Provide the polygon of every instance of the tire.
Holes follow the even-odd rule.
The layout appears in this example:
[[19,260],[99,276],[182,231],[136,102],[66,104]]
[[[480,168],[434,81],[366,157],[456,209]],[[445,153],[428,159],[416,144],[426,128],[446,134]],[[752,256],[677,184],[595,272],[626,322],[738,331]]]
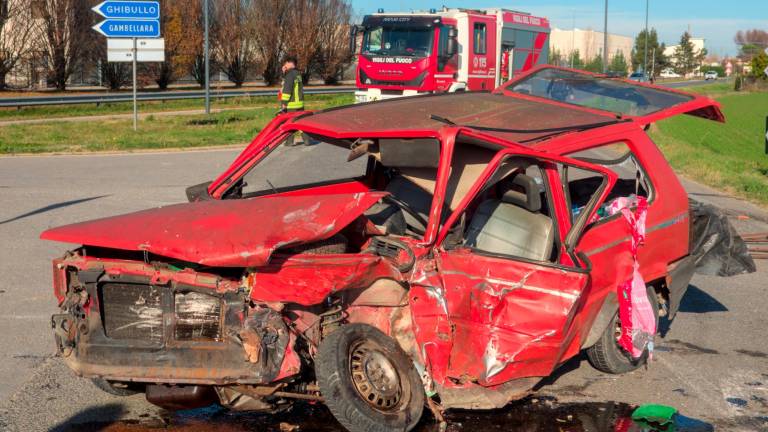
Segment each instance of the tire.
[[325,404],[341,425],[351,432],[368,432],[408,431],[416,426],[422,414],[425,398],[422,382],[410,359],[395,341],[374,327],[362,324],[348,324],[333,332],[320,343],[315,360],[315,372]]
[[[596,369],[606,373],[615,374],[621,374],[633,371],[639,368],[646,363],[648,355],[647,349],[638,359],[632,359],[630,354],[618,345],[616,337],[616,330],[620,325],[620,323],[617,311],[598,341],[591,347],[586,350],[587,356],[590,364]],[[653,287],[647,287],[649,299],[655,316],[657,331],[659,323],[659,304]]]
[[134,387],[130,384],[126,383],[118,383],[99,378],[92,378],[91,380],[96,387],[101,390],[109,394],[122,397],[135,395],[141,392]]

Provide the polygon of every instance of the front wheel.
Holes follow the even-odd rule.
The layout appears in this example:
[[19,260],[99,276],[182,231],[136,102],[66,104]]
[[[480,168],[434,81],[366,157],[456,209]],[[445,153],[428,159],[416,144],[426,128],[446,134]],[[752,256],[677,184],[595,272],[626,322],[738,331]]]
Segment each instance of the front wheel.
[[360,324],[350,324],[342,327],[332,333],[321,342],[315,361],[315,371],[325,404],[340,423],[348,430],[354,432],[373,431],[377,432],[408,431],[415,427],[421,417],[425,400],[425,395],[421,380],[410,359],[394,340],[372,326]]

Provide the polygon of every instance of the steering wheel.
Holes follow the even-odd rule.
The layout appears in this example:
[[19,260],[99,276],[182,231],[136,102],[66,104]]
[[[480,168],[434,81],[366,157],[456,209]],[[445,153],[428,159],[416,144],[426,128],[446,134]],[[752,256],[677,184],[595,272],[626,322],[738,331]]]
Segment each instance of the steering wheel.
[[395,205],[407,213],[417,221],[422,226],[420,227],[410,226],[411,230],[420,235],[424,235],[426,231],[426,227],[428,226],[428,222],[417,212],[408,204],[389,194],[382,199]]

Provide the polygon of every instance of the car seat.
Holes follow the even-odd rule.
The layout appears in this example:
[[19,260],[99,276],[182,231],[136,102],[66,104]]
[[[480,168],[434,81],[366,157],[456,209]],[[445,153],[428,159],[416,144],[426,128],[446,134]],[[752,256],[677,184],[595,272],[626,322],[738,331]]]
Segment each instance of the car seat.
[[505,190],[499,199],[489,199],[479,205],[469,225],[465,245],[479,250],[496,254],[519,257],[537,261],[548,261],[551,255],[554,243],[555,232],[553,223],[551,218],[541,213],[542,205],[540,187],[532,177],[524,174],[518,174],[510,181],[502,182],[502,186]]

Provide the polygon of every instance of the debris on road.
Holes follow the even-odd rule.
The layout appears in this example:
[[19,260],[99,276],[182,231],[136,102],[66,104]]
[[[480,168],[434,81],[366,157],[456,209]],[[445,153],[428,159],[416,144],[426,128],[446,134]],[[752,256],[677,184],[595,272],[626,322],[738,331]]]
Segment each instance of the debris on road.
[[758,233],[751,233],[742,235],[743,240],[746,242],[751,256],[756,259],[768,259],[768,232],[760,232]]
[[756,267],[746,243],[736,231],[724,212],[716,207],[690,199],[691,225],[691,254],[695,259],[697,273],[705,275],[730,276],[746,273],[752,273],[756,271]]

